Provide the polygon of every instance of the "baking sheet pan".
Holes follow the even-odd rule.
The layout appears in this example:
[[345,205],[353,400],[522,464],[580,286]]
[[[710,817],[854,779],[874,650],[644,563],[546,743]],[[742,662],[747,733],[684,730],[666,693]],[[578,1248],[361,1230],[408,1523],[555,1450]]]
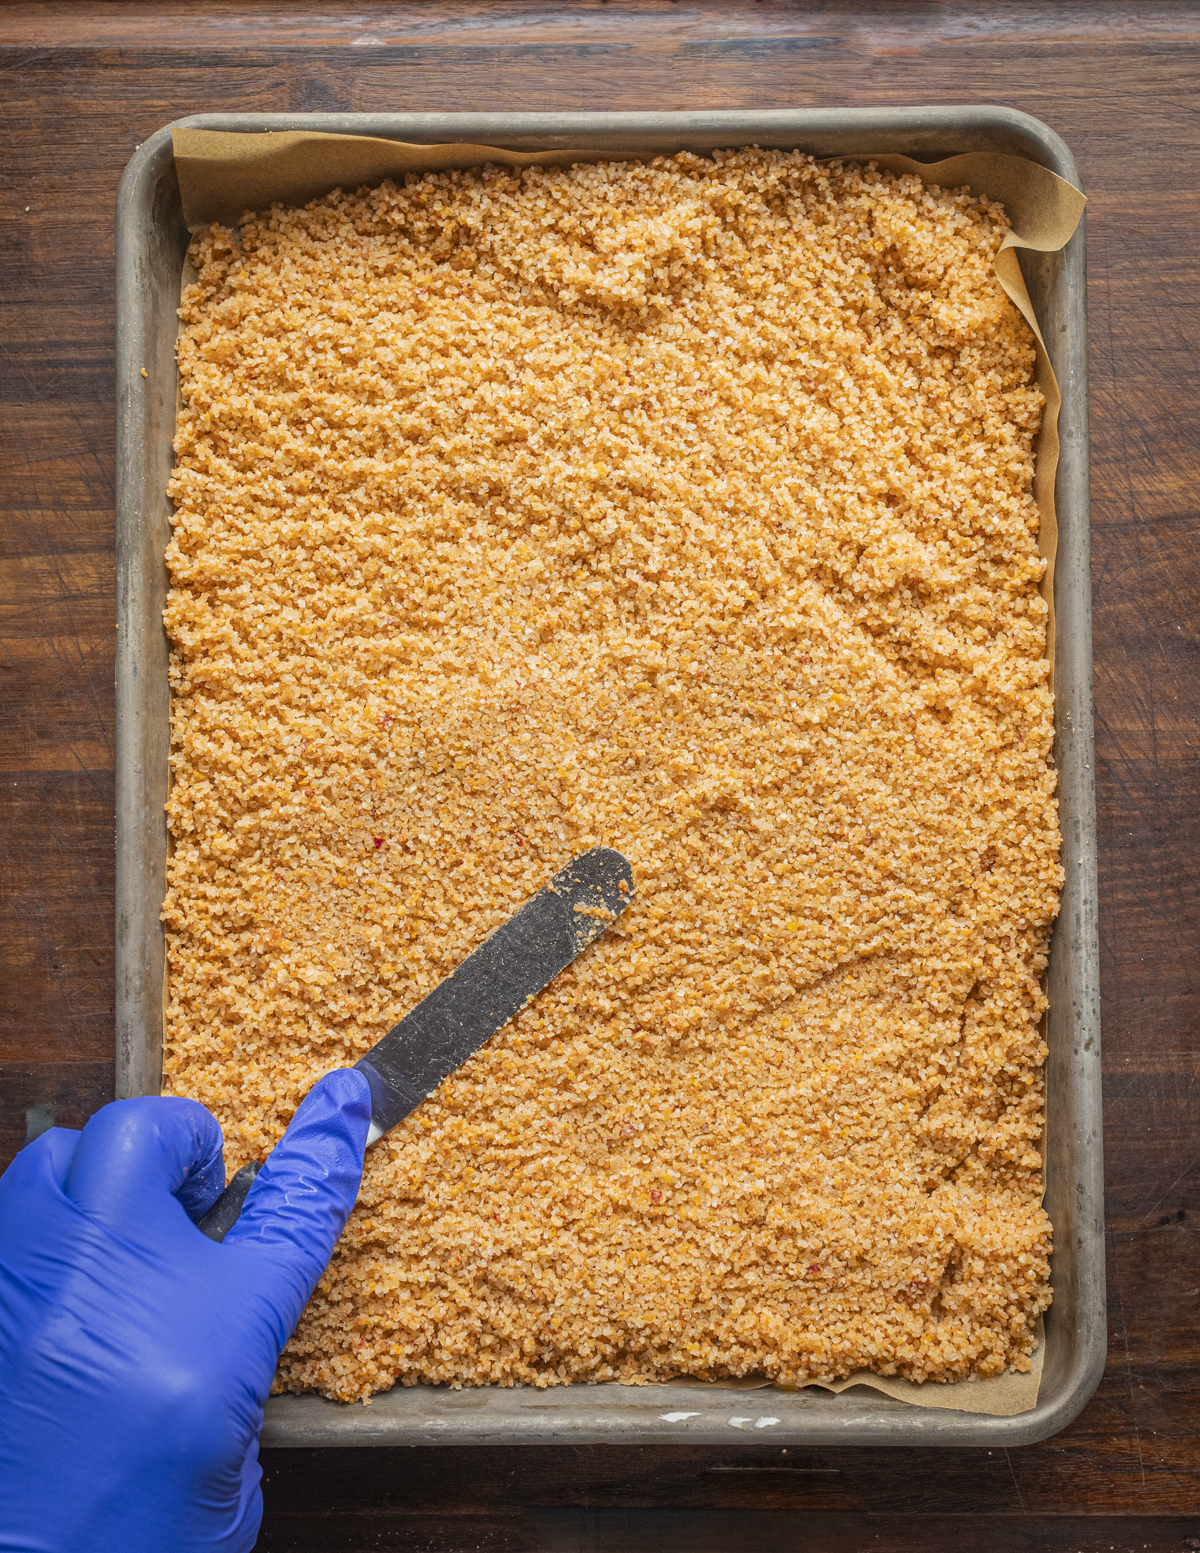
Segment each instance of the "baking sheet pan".
[[[906,1404],[857,1386],[841,1393],[732,1390],[693,1383],[631,1388],[608,1384],[549,1390],[398,1388],[361,1409],[309,1396],[270,1400],[264,1444],[716,1441],[743,1432],[784,1443],[1015,1444],[1044,1437],[1070,1422],[1095,1387],[1105,1361],[1094,803],[1092,773],[1083,228],[1060,253],[1023,255],[1022,267],[1063,397],[1056,493],[1058,544],[1054,582],[1056,739],[1065,883],[1048,978],[1047,1207],[1055,1227],[1054,1304],[1047,1315],[1043,1382],[1035,1408],[1007,1417]],[[168,585],[162,555],[171,532],[166,491],[175,413],[175,310],[186,237],[169,126],[144,144],[126,170],[118,200],[117,1093],[157,1093],[160,1079],[164,948],[159,916],[165,867],[168,728],[167,644],[160,617]],[[1054,132],[1025,115],[997,108],[684,114],[382,115],[203,115],[173,126],[224,131],[312,130],[422,143],[470,142],[543,152],[568,147],[635,154],[747,144],[800,148],[819,156],[889,151],[931,162],[961,152],[988,151],[1024,156],[1077,184],[1074,162]]]

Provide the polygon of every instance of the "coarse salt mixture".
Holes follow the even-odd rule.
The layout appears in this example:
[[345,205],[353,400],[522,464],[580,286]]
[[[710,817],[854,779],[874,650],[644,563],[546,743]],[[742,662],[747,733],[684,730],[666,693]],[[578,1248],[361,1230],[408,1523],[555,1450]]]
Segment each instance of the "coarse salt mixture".
[[987,200],[858,167],[750,149],[637,163],[418,176],[205,230],[192,244],[199,280],[185,292],[168,628],[173,643],[166,1088],[209,1104],[225,1128],[230,1168],[269,1151],[315,1078],[361,1054],[575,853],[605,843],[632,860],[637,900],[619,922],[368,1156],[360,1201],[280,1365],[277,1386],[352,1400],[399,1382],[546,1384],[762,1374],[789,1385],[871,1371],[941,1381],[1029,1368],[1035,1318],[1048,1304],[1050,1225],[1041,1205],[1044,966],[1061,877],[1032,446],[1041,413],[1031,334],[992,274],[1007,218]]

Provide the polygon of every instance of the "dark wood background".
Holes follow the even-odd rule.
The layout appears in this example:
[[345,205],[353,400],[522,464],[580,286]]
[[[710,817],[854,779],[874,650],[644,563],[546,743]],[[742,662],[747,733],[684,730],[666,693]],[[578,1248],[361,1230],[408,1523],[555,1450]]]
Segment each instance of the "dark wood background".
[[1053,125],[1077,154],[1089,196],[1096,700],[1102,906],[1110,1362],[1101,1388],[1075,1425],[1042,1445],[1008,1452],[824,1450],[787,1458],[768,1448],[619,1448],[267,1452],[263,1550],[546,1550],[550,1553],[969,1549],[1065,1553],[1200,1548],[1200,1198],[1197,1081],[1200,1076],[1200,774],[1197,770],[1200,422],[1200,3],[886,0],[736,3],[706,0],[318,5],[0,4],[0,791],[0,1165],[23,1142],[30,1107],[75,1127],[111,1096],[113,1031],[113,203],[120,171],[138,143],[166,121],[200,110],[656,108],[992,102],[1020,107]]

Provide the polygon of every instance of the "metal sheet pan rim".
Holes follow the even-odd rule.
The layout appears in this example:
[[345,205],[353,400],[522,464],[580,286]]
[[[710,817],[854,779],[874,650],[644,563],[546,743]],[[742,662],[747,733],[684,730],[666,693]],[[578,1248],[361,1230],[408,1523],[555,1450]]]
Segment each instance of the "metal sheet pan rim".
[[[842,1393],[711,1390],[693,1386],[625,1387],[611,1383],[548,1389],[397,1387],[364,1409],[309,1396],[272,1398],[266,1409],[264,1446],[526,1443],[734,1443],[744,1414],[778,1419],[742,1437],[785,1444],[994,1446],[1032,1443],[1060,1430],[1078,1414],[1099,1381],[1105,1358],[1096,848],[1091,688],[1091,600],[1089,572],[1085,237],[1082,227],[1062,254],[1022,260],[1063,394],[1057,491],[1059,546],[1056,568],[1056,748],[1067,881],[1051,954],[1046,1201],[1055,1225],[1055,1302],[1047,1316],[1047,1363],[1037,1408],[1008,1418],[909,1406],[861,1389]],[[174,312],[186,233],[180,216],[168,125],[144,142],[124,172],[117,200],[117,786],[116,1019],[118,1095],[157,1092],[161,1067],[163,941],[161,923],[167,769],[166,641],[161,622],[169,509],[165,492],[174,422]],[[529,149],[589,143],[632,150],[710,149],[738,144],[797,145],[823,156],[894,150],[926,160],[973,149],[1024,154],[1078,185],[1078,170],[1064,141],[1034,117],[1002,106],[631,113],[204,114],[177,120],[180,126],[248,131],[306,128],[417,141],[470,140]],[[672,1411],[693,1415],[672,1424],[661,1416]]]

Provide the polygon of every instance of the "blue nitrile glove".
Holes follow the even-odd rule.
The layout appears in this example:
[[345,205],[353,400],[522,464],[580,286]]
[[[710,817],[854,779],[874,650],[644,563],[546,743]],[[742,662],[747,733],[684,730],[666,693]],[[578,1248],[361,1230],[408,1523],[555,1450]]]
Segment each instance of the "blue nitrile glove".
[[358,1192],[371,1103],[363,1074],[350,1068],[328,1074],[311,1090],[250,1190],[241,1217],[222,1244],[209,1239],[193,1224],[224,1187],[221,1129],[203,1105],[179,1098],[140,1098],[107,1105],[80,1132],[53,1128],[22,1150],[0,1180],[0,1550],[8,1553],[248,1553],[255,1543],[262,1512],[257,1438],[278,1355],[326,1265]]

